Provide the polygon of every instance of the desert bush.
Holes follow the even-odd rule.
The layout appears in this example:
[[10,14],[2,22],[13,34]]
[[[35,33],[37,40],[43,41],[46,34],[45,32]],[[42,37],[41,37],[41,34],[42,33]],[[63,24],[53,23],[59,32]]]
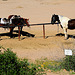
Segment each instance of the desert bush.
[[75,55],[71,55],[73,56],[66,56],[63,60],[62,65],[61,63],[62,68],[68,70],[66,71],[74,70],[75,72]]
[[14,54],[11,50],[7,49],[7,50],[2,53],[1,51],[0,54],[0,75],[12,75],[10,74],[15,75],[35,75],[36,73],[36,68],[34,67],[29,68],[29,65],[31,64],[29,64],[27,59],[18,59],[15,53]]
[[9,50],[9,49],[6,51],[3,52],[5,53],[0,53],[0,74],[2,75],[6,75],[7,74],[8,75],[12,73],[13,74],[14,73],[15,75],[16,71],[15,71],[17,68],[17,59],[16,54]]

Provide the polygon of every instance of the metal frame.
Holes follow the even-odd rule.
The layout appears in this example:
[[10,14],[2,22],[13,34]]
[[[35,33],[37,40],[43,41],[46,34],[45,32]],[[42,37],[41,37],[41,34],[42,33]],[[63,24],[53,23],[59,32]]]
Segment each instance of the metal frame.
[[[10,24],[7,25],[3,26],[0,26],[0,28],[6,28],[15,27],[19,27],[19,31],[18,36],[19,42],[20,40],[20,27],[23,26],[27,26],[25,25],[18,25],[14,26],[16,25],[10,26]],[[30,24],[30,26],[36,26],[43,25],[43,37],[45,40],[45,25],[49,25],[53,23],[41,23],[39,24]],[[57,23],[56,23],[54,24],[59,24]]]

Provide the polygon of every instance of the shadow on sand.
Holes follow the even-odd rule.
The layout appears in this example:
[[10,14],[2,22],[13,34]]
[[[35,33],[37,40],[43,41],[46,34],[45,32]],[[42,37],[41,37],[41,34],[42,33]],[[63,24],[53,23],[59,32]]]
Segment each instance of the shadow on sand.
[[[9,36],[7,37],[13,38],[18,37],[18,34],[14,34],[13,32],[12,37],[9,31],[8,33],[2,33],[1,32],[0,37],[5,36]],[[21,30],[20,35],[30,37],[34,37],[36,35],[23,31],[22,32]],[[18,30],[14,30],[16,31],[12,31],[18,33]],[[2,40],[1,38],[0,40]]]
[[[68,39],[71,38],[75,39],[75,36],[73,35],[68,35]],[[57,36],[66,36],[64,34],[60,33],[58,34],[55,35]]]

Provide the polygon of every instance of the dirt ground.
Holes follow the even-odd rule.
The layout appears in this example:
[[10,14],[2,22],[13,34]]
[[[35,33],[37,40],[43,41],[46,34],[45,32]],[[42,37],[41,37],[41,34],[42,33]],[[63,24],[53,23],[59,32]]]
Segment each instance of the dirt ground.
[[[0,45],[6,48],[11,48],[13,52],[15,52],[19,58],[27,58],[31,60],[31,61],[35,61],[37,59],[43,58],[47,58],[51,60],[60,60],[64,57],[65,57],[64,53],[64,49],[75,49],[75,30],[68,30],[69,39],[68,40],[64,40],[64,36],[63,31],[60,26],[59,34],[57,31],[57,25],[46,25],[45,27],[45,31],[46,35],[44,40],[43,37],[43,26],[31,26],[30,28],[26,27],[23,28],[23,31],[21,36],[21,40],[19,42],[18,39],[18,35],[17,30],[19,29],[15,28],[14,31],[14,38],[10,38],[8,34],[9,34],[9,29],[7,30],[2,29],[4,28],[0,28]],[[30,22],[30,24],[43,23],[48,23],[46,22],[50,23],[51,17],[54,14],[61,15],[71,18],[75,18],[75,0],[62,0],[64,1],[60,0],[14,0],[16,1],[12,0],[0,0],[0,16],[1,18],[6,17],[6,19],[9,15],[13,14],[14,16],[14,14],[19,15],[25,18],[29,18]],[[30,37],[28,36],[31,35]],[[35,37],[32,37],[33,36]]]

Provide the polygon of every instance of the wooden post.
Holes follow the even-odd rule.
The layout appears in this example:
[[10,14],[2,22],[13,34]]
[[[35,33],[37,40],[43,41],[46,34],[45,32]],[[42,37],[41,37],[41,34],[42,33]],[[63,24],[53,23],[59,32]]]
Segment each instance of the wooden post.
[[19,42],[20,40],[20,27],[18,27],[18,32],[19,30],[18,36]]
[[45,27],[43,23],[43,37],[45,40]]

